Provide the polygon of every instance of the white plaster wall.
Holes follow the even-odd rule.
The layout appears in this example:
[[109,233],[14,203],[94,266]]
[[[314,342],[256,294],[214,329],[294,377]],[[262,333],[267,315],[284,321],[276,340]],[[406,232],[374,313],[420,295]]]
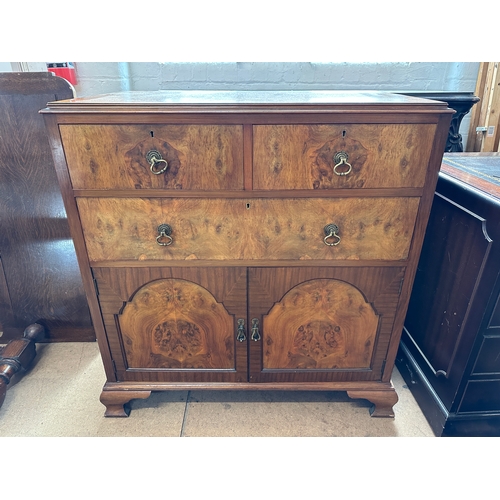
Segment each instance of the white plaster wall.
[[[396,63],[300,62],[267,63],[256,62],[108,62],[76,62],[78,84],[74,87],[79,97],[126,90],[204,89],[231,90],[238,89],[253,90],[318,89],[361,90],[440,91],[474,91],[480,63],[468,62],[400,62]],[[470,117],[470,112],[462,122],[461,131],[465,147],[467,139]]]

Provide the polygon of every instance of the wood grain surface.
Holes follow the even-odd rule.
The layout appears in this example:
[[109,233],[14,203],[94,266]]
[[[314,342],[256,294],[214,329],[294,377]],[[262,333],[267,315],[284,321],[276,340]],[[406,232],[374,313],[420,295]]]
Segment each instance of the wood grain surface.
[[378,316],[359,290],[350,284],[339,280],[315,279],[296,286],[286,293],[282,300],[275,304],[269,313],[264,317],[265,345],[263,351],[263,369],[302,369],[369,368],[378,327]]
[[[411,125],[407,124],[371,125],[350,125],[256,125],[253,130],[254,140],[254,189],[272,190],[277,189],[310,189],[404,187],[423,187],[436,126],[428,124]],[[341,176],[334,174],[335,154],[343,150],[349,154],[348,162],[352,165],[352,171],[347,175]]]
[[[278,259],[307,260],[314,259],[335,260],[339,259],[354,260],[366,259],[403,260],[407,258],[419,202],[418,198],[274,199],[126,199],[89,197],[77,199],[90,261],[121,260],[125,261],[158,260],[177,260]],[[171,225],[173,242],[170,246],[161,246],[157,244],[158,226],[165,223]],[[339,227],[340,245],[326,246],[324,227],[332,222]]]
[[27,325],[36,322],[42,323],[46,330],[45,341],[94,341],[95,337],[77,260],[55,171],[46,129],[39,111],[50,100],[73,97],[71,87],[66,81],[46,73],[0,73],[0,253],[2,264],[0,268],[0,312],[3,335],[2,341],[20,337]]
[[[180,190],[185,189],[213,190],[224,189],[243,189],[243,126],[207,125],[61,125],[60,130],[72,183],[74,188],[99,189],[143,189],[156,188]],[[169,164],[165,173],[158,175],[152,173],[146,156],[149,150],[157,150]]]
[[405,273],[404,267],[382,268],[378,267],[295,267],[249,268],[249,317],[258,319],[261,325],[262,342],[250,342],[250,367],[251,379],[256,382],[307,382],[380,380],[399,302],[399,293]]
[[[191,382],[209,380],[220,382],[243,381],[247,379],[247,342],[236,342],[237,320],[247,316],[247,288],[245,268],[167,268],[97,268],[93,270],[109,346],[114,359],[119,380],[138,380]],[[164,339],[158,342],[165,344],[166,327],[177,333],[171,342],[180,342],[176,349],[170,348],[173,355],[166,357],[168,346],[163,350],[153,347],[156,326]],[[213,352],[208,359],[194,344],[200,348],[223,349],[221,354]],[[191,344],[185,340],[191,337],[185,329],[188,325],[192,332],[198,331]],[[190,357],[182,350],[192,346]],[[184,301],[190,299],[194,301],[191,306]],[[211,319],[213,307],[216,315]],[[229,364],[229,353],[233,353]],[[147,352],[141,352],[143,346]],[[186,336],[179,332],[186,331]],[[153,313],[152,306],[157,308]],[[172,290],[177,290],[174,296]]]
[[[392,405],[398,400],[389,381],[409,294],[451,114],[444,103],[391,94],[312,92],[172,92],[130,93],[51,104],[44,112],[53,117],[51,132],[56,147],[59,140],[65,154],[58,156],[58,170],[77,236],[78,249],[85,263],[86,286],[95,285],[92,312],[104,328],[100,329],[108,378],[104,400],[110,414],[125,415],[126,390],[136,393],[177,388],[314,389],[319,387],[349,390],[351,396],[374,400],[379,416],[393,416]],[[145,157],[154,149],[169,163],[165,172],[154,176]],[[343,175],[335,175],[336,153],[344,151],[353,170]],[[325,244],[325,226],[338,225],[336,246]],[[160,224],[170,224],[172,243],[158,237]],[[242,325],[247,339],[238,342],[238,325]],[[260,338],[252,339],[252,325],[258,326]]]
[[127,361],[130,368],[176,368],[227,369],[235,367],[233,329],[234,321],[222,304],[218,303],[210,292],[197,284],[185,280],[175,279],[165,279],[151,282],[140,288],[118,317],[124,344]]

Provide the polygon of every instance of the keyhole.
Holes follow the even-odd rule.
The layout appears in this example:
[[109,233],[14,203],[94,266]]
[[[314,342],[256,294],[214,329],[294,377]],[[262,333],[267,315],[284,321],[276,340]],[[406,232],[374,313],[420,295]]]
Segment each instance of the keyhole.
[[150,131],[150,134],[153,139],[154,136],[154,132],[152,131]]
[[246,203],[246,209],[250,209],[250,203]]
[[342,134],[343,139],[346,135],[346,130],[343,130],[342,133]]

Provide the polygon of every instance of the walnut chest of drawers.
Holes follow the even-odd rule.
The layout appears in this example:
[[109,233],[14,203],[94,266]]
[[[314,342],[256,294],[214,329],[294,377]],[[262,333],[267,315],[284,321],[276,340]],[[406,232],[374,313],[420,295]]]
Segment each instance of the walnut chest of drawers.
[[310,92],[237,92],[167,91],[150,93],[132,92],[54,102],[42,111],[49,131],[57,171],[107,378],[101,396],[107,416],[126,416],[131,399],[148,397],[152,391],[179,389],[293,389],[346,391],[353,398],[365,398],[373,403],[372,416],[391,417],[398,398],[390,380],[452,113],[444,103],[388,93]]

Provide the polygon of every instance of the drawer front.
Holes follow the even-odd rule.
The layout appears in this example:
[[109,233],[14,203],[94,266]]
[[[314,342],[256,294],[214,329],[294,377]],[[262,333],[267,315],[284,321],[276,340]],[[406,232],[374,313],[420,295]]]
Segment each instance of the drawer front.
[[488,374],[493,374],[500,375],[500,337],[498,336],[488,335],[483,338],[483,341],[474,366],[473,371],[473,375]]
[[396,124],[386,125],[261,125],[253,127],[254,147],[253,151],[254,163],[254,189],[266,190],[285,189],[385,188],[404,187],[420,187],[424,185],[427,167],[434,138],[436,126],[427,124]]
[[[72,184],[74,189],[167,189],[178,190],[182,189],[195,190],[243,189],[243,139],[242,126],[202,125],[61,125],[60,130]],[[151,153],[156,150],[159,154]]]
[[500,412],[500,380],[496,379],[491,380],[481,380],[469,381],[466,388],[457,413],[482,412]]
[[[380,260],[399,261],[407,258],[420,198],[272,199],[211,199],[79,198],[77,202],[90,261],[192,260],[196,259],[221,260],[263,259],[268,260]],[[162,223],[171,226],[171,234],[162,236],[158,228]],[[324,230],[331,223],[339,228],[335,232]]]

